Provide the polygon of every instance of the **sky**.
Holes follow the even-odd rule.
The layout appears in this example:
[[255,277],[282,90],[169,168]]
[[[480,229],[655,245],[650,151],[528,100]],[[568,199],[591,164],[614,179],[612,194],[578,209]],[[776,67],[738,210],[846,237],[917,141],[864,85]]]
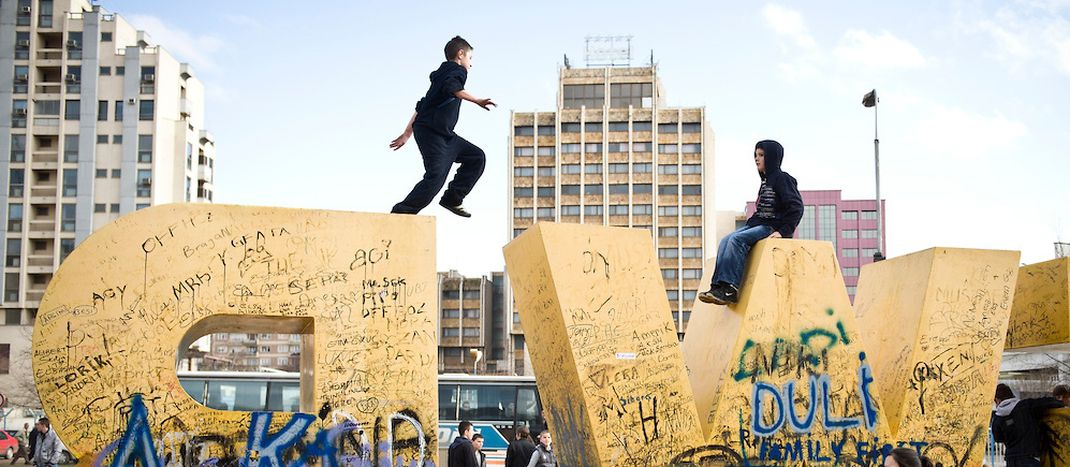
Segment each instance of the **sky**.
[[714,135],[716,209],[741,211],[758,190],[751,152],[755,141],[775,138],[785,146],[785,167],[804,190],[841,189],[845,198],[874,197],[873,110],[862,107],[860,98],[871,89],[878,89],[882,197],[887,200],[887,255],[893,257],[936,246],[1020,250],[1023,264],[1054,258],[1053,242],[1070,240],[1070,0],[745,2],[707,1],[487,2],[219,1],[147,2],[143,0],[101,1],[105,9],[119,13],[179,59],[190,62],[206,87],[206,123],[217,140],[216,203],[377,212],[387,212],[422,176],[422,164],[414,142],[393,153],[387,143],[400,134],[440,61],[445,41],[457,34],[476,47],[466,89],[476,96],[493,98],[500,106],[489,112],[465,103],[456,132],[486,150],[486,172],[464,204],[474,217],[462,220],[433,204],[423,213],[437,217],[438,268],[476,276],[504,269],[501,247],[509,240],[507,203],[509,112],[553,111],[559,67],[567,54],[573,66],[582,66],[585,36],[632,35],[633,65],[645,65],[654,54],[668,106],[704,106]]

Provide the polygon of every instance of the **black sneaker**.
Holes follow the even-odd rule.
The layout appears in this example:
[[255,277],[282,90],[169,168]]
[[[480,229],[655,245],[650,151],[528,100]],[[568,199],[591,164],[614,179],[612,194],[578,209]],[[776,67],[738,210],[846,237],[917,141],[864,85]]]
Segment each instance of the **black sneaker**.
[[710,291],[703,292],[698,295],[699,300],[704,303],[720,305],[725,305],[728,303],[724,295],[724,290],[720,283],[711,287]]
[[733,285],[729,284],[723,284],[719,289],[721,292],[724,300],[730,304],[734,304],[738,303],[739,299],[739,291],[737,287]]
[[441,202],[439,204],[446,209],[455,214],[462,217],[466,218],[470,218],[471,214],[465,210],[463,206],[459,205],[455,206],[449,206]]

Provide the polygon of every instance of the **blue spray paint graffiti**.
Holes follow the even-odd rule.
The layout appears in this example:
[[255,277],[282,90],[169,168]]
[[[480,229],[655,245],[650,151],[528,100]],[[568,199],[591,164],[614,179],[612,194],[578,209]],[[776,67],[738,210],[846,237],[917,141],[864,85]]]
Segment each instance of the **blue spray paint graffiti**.
[[130,418],[127,429],[120,441],[111,467],[133,466],[136,459],[142,467],[162,467],[162,463],[156,456],[156,450],[148,422],[147,410],[140,395],[133,395]]
[[240,464],[243,467],[284,467],[286,463],[282,458],[285,451],[297,444],[304,436],[307,429],[315,420],[314,415],[301,413],[294,414],[287,424],[273,436],[268,432],[273,412],[254,412],[251,418],[248,441],[245,456]]

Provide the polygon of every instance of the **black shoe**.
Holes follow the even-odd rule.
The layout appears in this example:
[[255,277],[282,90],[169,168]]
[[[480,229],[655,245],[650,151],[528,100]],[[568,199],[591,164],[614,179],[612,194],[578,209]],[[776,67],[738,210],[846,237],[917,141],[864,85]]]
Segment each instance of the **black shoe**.
[[736,304],[739,300],[739,291],[737,287],[733,285],[729,284],[723,284],[719,289],[722,293],[722,295],[725,301],[731,304]]
[[703,292],[698,295],[699,300],[704,303],[720,305],[725,305],[728,303],[724,294],[724,290],[720,283],[711,287],[710,291]]
[[462,217],[466,218],[470,218],[471,214],[465,210],[463,206],[459,205],[455,206],[450,206],[440,202],[439,204],[446,209],[455,214]]

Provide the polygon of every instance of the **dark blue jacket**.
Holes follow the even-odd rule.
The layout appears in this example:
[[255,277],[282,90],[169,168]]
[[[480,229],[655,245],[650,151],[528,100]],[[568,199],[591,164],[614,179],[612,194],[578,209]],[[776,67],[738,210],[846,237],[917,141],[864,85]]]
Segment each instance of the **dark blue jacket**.
[[458,435],[448,449],[448,456],[447,467],[479,467],[480,464],[473,445],[469,439]]
[[783,148],[778,142],[771,140],[764,140],[756,143],[755,150],[761,148],[764,152],[765,174],[759,172],[762,182],[756,202],[756,211],[747,221],[747,226],[756,226],[763,225],[770,226],[784,238],[791,238],[803,215],[804,207],[801,196],[797,187],[797,181],[789,174],[780,170],[783,159]]
[[417,102],[416,107],[417,116],[413,127],[421,127],[444,136],[452,136],[458,120],[461,102],[454,94],[463,90],[467,79],[467,69],[453,61],[444,61],[438,69],[430,74],[430,86],[424,98]]

